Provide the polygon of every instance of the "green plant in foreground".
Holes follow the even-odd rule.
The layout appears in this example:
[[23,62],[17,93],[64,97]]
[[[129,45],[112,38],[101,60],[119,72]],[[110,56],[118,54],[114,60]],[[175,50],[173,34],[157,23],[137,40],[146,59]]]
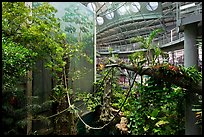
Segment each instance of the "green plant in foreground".
[[202,80],[202,73],[198,71],[195,67],[196,66],[186,67],[180,66],[181,73],[183,73],[187,78],[192,79],[193,82],[197,83]]
[[129,96],[127,107],[128,106],[124,111],[128,111],[130,112],[125,114],[129,118],[129,122],[128,127],[131,135],[168,135],[183,134],[184,124],[183,114],[184,115],[182,110],[183,108],[183,97],[184,95],[181,89],[182,88],[166,87],[160,80],[160,86],[157,80],[157,82],[152,78],[150,78],[150,79],[146,81],[147,86],[143,85],[138,85],[138,87],[135,92],[137,94],[131,94],[130,98]]
[[[59,21],[53,16],[56,11],[52,6],[47,3],[42,4],[37,7],[30,8],[26,7],[24,2],[2,2],[2,47],[3,83],[2,93],[4,93],[4,98],[8,99],[8,100],[3,100],[2,104],[2,108],[4,108],[4,116],[8,115],[12,115],[12,119],[20,118],[23,114],[22,120],[26,121],[27,111],[26,103],[21,106],[17,107],[6,107],[10,105],[6,102],[8,102],[10,96],[12,101],[13,102],[17,101],[17,103],[21,104],[21,98],[27,100],[25,90],[21,91],[24,85],[20,85],[26,83],[26,75],[27,71],[34,69],[34,66],[37,61],[45,61],[46,65],[56,72],[61,72],[64,65],[64,61],[62,59],[64,53],[63,50],[63,46],[64,34],[60,30]],[[7,122],[11,119],[5,116],[3,123],[5,126],[4,130],[4,134],[26,134],[26,130],[18,130],[20,127],[16,121],[12,122]],[[33,104],[29,107],[35,107],[37,110],[40,105]],[[17,92],[22,93],[21,96],[16,96]],[[22,115],[16,113],[16,111],[22,114]],[[26,125],[26,122],[23,123]],[[5,108],[9,108],[9,110]],[[8,129],[5,127],[9,127]]]
[[[30,50],[21,45],[14,42],[10,39],[3,36],[2,39],[2,53],[3,79],[3,92],[8,90],[15,86],[20,80],[18,79],[23,79],[26,75],[27,71],[32,69],[35,62],[36,61],[35,58],[37,55],[37,53]],[[23,82],[23,80],[20,81]]]

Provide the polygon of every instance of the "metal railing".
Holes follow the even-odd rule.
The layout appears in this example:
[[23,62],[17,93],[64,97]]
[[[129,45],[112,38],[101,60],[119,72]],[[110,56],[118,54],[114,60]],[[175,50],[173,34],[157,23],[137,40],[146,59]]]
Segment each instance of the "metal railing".
[[[180,2],[177,2],[176,5],[176,21],[178,21],[183,18],[187,17],[191,15],[197,15],[201,13],[202,13],[202,2],[195,2],[189,3],[188,1],[188,4],[183,3],[182,6]],[[161,47],[162,46],[169,43],[170,44],[175,42],[176,41],[182,40],[184,36],[184,33],[182,32],[178,32],[178,27],[176,27],[174,28],[160,36],[156,38],[155,39],[154,43],[158,43]],[[139,46],[135,46],[134,42],[133,44],[121,45],[111,45],[104,47],[97,47],[97,51],[100,53],[101,52],[109,52],[110,46],[113,50],[113,52],[132,52],[139,49]]]
[[192,3],[185,4],[185,2],[182,6],[180,3],[177,3],[177,13],[176,11],[177,17],[176,15],[177,19],[178,20],[179,20],[183,18],[187,17],[191,15],[197,15],[202,13],[202,2],[190,2]]
[[[180,40],[184,37],[184,33],[182,32],[177,32],[176,28],[173,29],[168,32],[164,34],[159,37],[157,37],[155,41],[154,42],[154,43],[158,43],[161,47],[162,46],[169,43],[171,44],[172,43],[175,41]],[[134,42],[133,44],[123,45],[119,45],[115,46],[117,45],[102,47],[97,47],[97,51],[100,53],[101,52],[109,52],[110,48],[114,49],[113,50],[113,52],[128,52],[128,51],[132,52],[136,50],[140,49],[139,45],[136,45]]]

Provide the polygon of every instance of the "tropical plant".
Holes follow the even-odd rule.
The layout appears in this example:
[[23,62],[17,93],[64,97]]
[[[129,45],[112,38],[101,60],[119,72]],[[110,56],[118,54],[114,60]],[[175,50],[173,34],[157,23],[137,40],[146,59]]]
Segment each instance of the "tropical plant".
[[61,74],[59,75],[59,79],[56,83],[58,86],[53,90],[54,92],[53,97],[58,104],[56,112],[61,114],[57,116],[54,119],[56,126],[57,124],[55,134],[77,134],[77,127],[78,113],[79,109],[74,105],[75,99],[79,92],[85,92],[80,90],[76,89],[75,82],[85,76],[90,70],[84,66],[80,67],[80,62],[85,62],[92,65],[93,61],[91,57],[90,49],[93,44],[91,39],[92,33],[92,24],[90,20],[85,17],[87,16],[80,12],[74,8],[80,8],[76,5],[71,8],[65,8],[65,13],[62,17],[61,24],[65,26],[65,30],[64,31],[67,36],[65,40],[64,53],[63,59],[66,63]]
[[[28,70],[31,70],[35,62],[35,58],[37,55],[37,53],[32,51],[33,50],[28,49],[21,45],[12,41],[11,39],[4,36],[2,38],[2,57],[3,77],[3,88],[2,86],[3,92],[5,92],[11,90],[18,84],[20,84],[20,82],[23,82],[24,77],[25,77]],[[18,79],[22,79],[21,81]]]
[[[54,68],[56,70],[60,71],[64,64],[62,60],[63,52],[63,45],[64,45],[63,41],[65,36],[60,29],[59,19],[58,21],[54,16],[56,11],[52,6],[47,3],[44,3],[36,7],[32,7],[32,12],[30,8],[26,7],[24,2],[12,2],[14,3],[7,2],[3,2],[2,5],[2,33],[5,37],[9,37],[13,42],[23,45],[26,48],[31,50],[36,53],[37,53],[36,60],[42,59],[46,60],[50,67]],[[54,64],[61,64],[61,66],[55,67]]]
[[181,89],[182,88],[174,88],[170,86],[170,87],[161,80],[154,80],[153,78],[149,78],[144,84],[147,84],[145,85],[137,84],[136,94],[131,94],[131,95],[129,99],[129,112],[127,116],[129,119],[129,131],[134,135],[164,135],[183,134],[184,128],[184,115],[182,109],[184,107],[183,100],[184,94]]
[[[147,65],[155,65],[155,63],[156,63],[160,64],[159,57],[159,56],[163,56],[161,57],[166,58],[166,56],[167,54],[160,49],[158,45],[153,42],[153,41],[157,34],[163,31],[162,29],[156,29],[152,31],[146,39],[144,36],[138,36],[131,38],[131,40],[129,41],[139,43],[141,48],[144,49],[146,49],[146,51],[141,52],[145,58],[146,61],[147,59]],[[137,52],[131,55],[129,56],[135,56],[133,55],[138,53]]]
[[[4,130],[4,134],[26,134],[27,116],[28,110],[34,110],[31,112],[33,116],[48,108],[41,104],[34,104],[28,105],[26,101],[27,100],[26,95],[25,89],[26,75],[27,71],[33,70],[36,62],[40,60],[44,60],[46,62],[46,66],[54,71],[52,72],[61,72],[65,63],[62,59],[63,53],[63,45],[64,34],[60,30],[59,22],[54,16],[55,9],[47,3],[43,3],[37,7],[30,8],[26,7],[24,2],[3,2],[2,5],[2,52],[3,58],[2,62],[3,66],[3,91],[2,91],[4,98],[2,106],[4,115],[3,119]],[[50,110],[52,101],[47,102]]]

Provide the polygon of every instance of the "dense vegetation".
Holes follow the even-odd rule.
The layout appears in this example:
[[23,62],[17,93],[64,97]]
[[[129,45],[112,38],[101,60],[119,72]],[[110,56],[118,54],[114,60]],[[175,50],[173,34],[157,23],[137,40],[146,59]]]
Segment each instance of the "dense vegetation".
[[[90,39],[92,36],[90,32],[93,28],[84,15],[76,12],[70,9],[66,9],[66,15],[61,19],[65,22],[73,22],[66,28],[64,33],[60,27],[60,20],[55,17],[56,9],[48,3],[42,3],[30,8],[26,7],[24,2],[2,2],[2,67],[3,71],[2,76],[3,80],[2,87],[2,113],[3,135],[39,134],[36,130],[31,133],[27,133],[28,119],[27,112],[31,113],[33,121],[38,120],[53,124],[54,128],[51,134],[66,135],[77,134],[77,121],[80,121],[79,111],[74,104],[77,100],[83,100],[86,104],[88,109],[92,111],[99,107],[100,111],[99,116],[94,127],[87,125],[85,127],[87,132],[91,129],[95,131],[101,131],[105,126],[105,134],[114,134],[119,133],[113,130],[121,130],[120,134],[143,135],[167,135],[184,134],[184,104],[185,92],[182,88],[164,80],[145,75],[142,70],[147,66],[159,70],[154,72],[167,74],[166,77],[173,78],[174,75],[185,74],[186,78],[192,82],[198,83],[202,78],[201,74],[194,67],[186,68],[182,66],[173,66],[164,60],[160,61],[158,57],[166,58],[166,54],[162,52],[158,46],[152,44],[153,37],[161,30],[154,30],[146,40],[144,37],[138,37],[132,40],[143,44],[140,46],[148,51],[146,52],[139,52],[132,54],[129,58],[131,62],[130,65],[136,66],[138,70],[136,72],[120,66],[123,62],[117,63],[120,65],[107,66],[113,62],[107,59],[105,67],[100,68],[101,79],[95,83],[96,89],[94,93],[78,93],[68,84],[72,80],[78,79],[81,75],[81,72],[75,72],[70,78],[70,63],[83,58],[92,63],[94,62],[83,51],[88,51],[84,45],[91,45]],[[35,64],[39,61],[45,62],[45,68],[49,69],[52,77],[55,83],[48,101],[41,104],[28,104],[29,99],[26,92],[27,72],[36,69]],[[118,85],[118,80],[121,70],[125,69],[128,73],[127,77],[129,81],[129,85],[125,89]],[[128,121],[125,125],[125,129],[115,129],[115,125],[120,121],[121,117],[125,117]],[[54,110],[55,114],[42,116],[38,113],[44,110]],[[141,75],[141,81],[135,81],[136,76]],[[74,23],[78,25],[79,31],[71,24]],[[79,14],[83,20],[78,19]],[[111,60],[116,60],[119,58],[115,57]],[[77,37],[72,36],[77,32]],[[199,108],[199,114],[203,115]],[[202,123],[202,117],[198,120]],[[98,134],[95,132],[89,132],[89,133]],[[82,37],[82,33],[87,34]],[[111,129],[106,127],[111,125]]]

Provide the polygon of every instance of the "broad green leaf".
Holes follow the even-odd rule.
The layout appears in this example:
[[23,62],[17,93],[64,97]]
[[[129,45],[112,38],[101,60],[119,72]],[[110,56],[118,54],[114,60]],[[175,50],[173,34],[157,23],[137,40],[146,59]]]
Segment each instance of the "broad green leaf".
[[157,127],[158,127],[165,124],[168,124],[170,122],[161,120],[159,121],[155,124]]
[[151,117],[157,117],[158,113],[159,113],[159,110],[158,109],[154,109],[151,114]]

